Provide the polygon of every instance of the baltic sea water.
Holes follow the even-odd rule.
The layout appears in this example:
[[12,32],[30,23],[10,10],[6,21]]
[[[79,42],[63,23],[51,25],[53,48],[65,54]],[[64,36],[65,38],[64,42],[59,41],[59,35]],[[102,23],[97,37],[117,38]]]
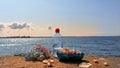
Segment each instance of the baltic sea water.
[[[108,57],[120,57],[120,36],[102,36],[96,37],[98,36],[93,36],[89,37],[90,36],[86,37],[63,37],[62,39],[63,45],[63,47],[71,49],[76,49],[82,51],[84,54],[85,52],[85,55],[99,56]],[[48,49],[51,50],[52,48],[52,38],[0,38],[0,56],[12,55],[16,54],[25,53],[29,52],[32,48],[39,44],[43,45],[44,46]]]

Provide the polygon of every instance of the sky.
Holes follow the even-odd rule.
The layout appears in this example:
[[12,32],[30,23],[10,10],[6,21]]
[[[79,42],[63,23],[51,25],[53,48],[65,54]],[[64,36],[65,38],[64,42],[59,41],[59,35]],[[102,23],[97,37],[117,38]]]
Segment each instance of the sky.
[[120,36],[120,4],[120,0],[0,0],[0,36],[16,36],[20,35],[20,36],[24,35],[35,36],[52,36],[56,33],[54,33],[54,29],[58,27],[61,29],[61,34],[64,36]]

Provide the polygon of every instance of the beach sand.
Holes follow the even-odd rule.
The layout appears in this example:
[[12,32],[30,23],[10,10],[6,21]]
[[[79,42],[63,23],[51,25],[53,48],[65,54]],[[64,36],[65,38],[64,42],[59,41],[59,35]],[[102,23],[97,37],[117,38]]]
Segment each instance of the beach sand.
[[[25,61],[25,58],[21,56],[3,56],[5,57],[0,57],[0,68],[81,68],[79,66],[80,62],[60,62],[58,59],[54,58],[54,63],[53,66],[55,67],[47,67],[46,64],[42,63],[44,62],[36,61]],[[105,58],[92,56],[85,56],[82,61],[82,64],[84,62],[88,62],[92,64],[89,68],[120,68],[120,58],[109,57]],[[107,66],[104,65],[104,62],[108,62],[109,65]],[[94,59],[98,60],[98,63],[96,63],[93,61]]]

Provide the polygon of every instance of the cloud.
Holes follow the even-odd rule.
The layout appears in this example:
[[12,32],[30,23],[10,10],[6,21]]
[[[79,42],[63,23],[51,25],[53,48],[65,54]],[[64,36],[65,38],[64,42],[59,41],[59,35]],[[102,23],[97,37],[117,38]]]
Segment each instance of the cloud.
[[11,24],[7,27],[10,27],[12,29],[18,29],[29,28],[31,26],[29,24],[25,23],[20,23],[16,22]]
[[4,25],[2,24],[0,24],[0,28],[4,28]]
[[4,27],[4,24],[0,24],[0,30],[1,32]]

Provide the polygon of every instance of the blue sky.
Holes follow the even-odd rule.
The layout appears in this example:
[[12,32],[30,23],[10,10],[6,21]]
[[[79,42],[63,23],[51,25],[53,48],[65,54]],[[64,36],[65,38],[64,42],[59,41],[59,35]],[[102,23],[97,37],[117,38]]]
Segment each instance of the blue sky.
[[[50,26],[54,29],[56,27],[60,27],[62,31],[61,30],[62,35],[69,36],[95,36],[93,35],[101,36],[105,36],[114,35],[112,36],[120,35],[120,26],[119,28],[120,22],[120,1],[118,0],[0,0],[0,21],[2,24],[14,22],[22,22],[31,23],[31,27],[35,30],[33,31],[29,31],[29,34],[37,36],[50,36],[53,34],[53,30],[50,31],[46,29],[48,28],[46,27]],[[10,31],[13,33],[9,34],[11,33],[6,34],[6,36],[15,34],[15,30],[11,29],[13,30],[6,28],[8,29],[2,29],[1,34],[2,35],[4,35],[5,31]],[[25,29],[20,30],[24,32],[25,32]],[[18,35],[17,33],[16,31],[16,35]],[[31,33],[34,32],[35,34]]]

